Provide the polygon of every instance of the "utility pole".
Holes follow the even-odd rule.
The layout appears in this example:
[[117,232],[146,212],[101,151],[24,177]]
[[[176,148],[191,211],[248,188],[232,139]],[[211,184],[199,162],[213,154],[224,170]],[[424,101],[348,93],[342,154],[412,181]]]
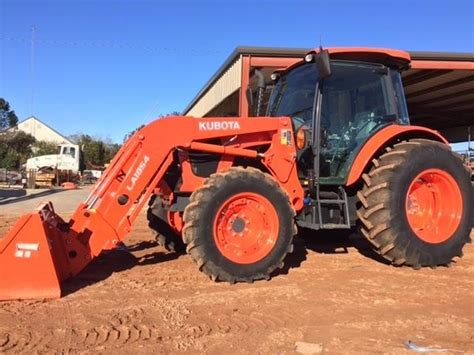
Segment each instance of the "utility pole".
[[30,62],[30,107],[29,107],[31,115],[33,115],[34,111],[34,78],[35,50],[35,26],[31,26],[31,31]]

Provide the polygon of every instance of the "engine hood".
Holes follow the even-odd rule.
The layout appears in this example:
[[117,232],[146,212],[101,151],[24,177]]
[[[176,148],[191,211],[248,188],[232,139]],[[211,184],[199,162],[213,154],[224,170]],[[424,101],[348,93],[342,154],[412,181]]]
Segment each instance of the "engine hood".
[[26,165],[27,169],[38,168],[48,166],[55,167],[57,164],[59,159],[59,155],[57,154],[52,154],[50,155],[46,155],[30,158],[27,160]]

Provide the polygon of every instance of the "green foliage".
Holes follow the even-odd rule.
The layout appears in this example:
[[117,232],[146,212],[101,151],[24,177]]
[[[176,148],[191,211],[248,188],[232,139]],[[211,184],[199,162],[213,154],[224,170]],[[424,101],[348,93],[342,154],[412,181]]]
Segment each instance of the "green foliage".
[[124,140],[123,141],[124,143],[137,132],[144,127],[146,126],[143,124],[140,125],[140,126],[128,133],[124,136]]
[[182,116],[181,112],[176,111],[172,111],[172,112],[165,114],[161,114],[160,113],[159,118],[171,116]]
[[107,143],[107,147],[105,157],[105,162],[107,163],[111,161],[115,156],[119,150],[120,150],[121,146],[120,144],[112,143],[108,144]]
[[21,131],[6,132],[5,130],[16,126],[18,122],[18,119],[15,113],[11,108],[9,103],[4,98],[0,98],[0,168],[15,169],[19,169],[21,164],[25,162],[31,152],[32,145],[35,141],[34,137]]
[[33,156],[38,156],[54,154],[58,154],[59,150],[58,146],[56,143],[44,141],[37,141],[34,146],[33,149]]
[[0,97],[0,131],[8,128],[16,126],[18,122],[18,118],[13,110],[11,110],[10,105],[5,99]]
[[79,140],[76,144],[80,145],[82,148],[85,162],[86,166],[89,164],[100,166],[104,165],[105,161],[105,146],[103,142],[99,140],[94,139],[89,135],[81,135]]
[[5,132],[0,135],[0,167],[10,169],[20,169],[21,165],[25,163],[32,153],[32,148],[36,141],[34,137],[22,131],[14,131],[12,132]]
[[83,152],[83,156],[84,168],[91,169],[100,169],[112,159],[120,148],[120,145],[112,143],[108,141],[96,138],[86,134],[78,134],[70,137],[69,138],[80,146]]
[[20,158],[18,154],[18,153],[13,150],[6,148],[1,142],[0,144],[0,166],[1,168],[5,168],[8,170],[15,170],[19,168],[19,164]]

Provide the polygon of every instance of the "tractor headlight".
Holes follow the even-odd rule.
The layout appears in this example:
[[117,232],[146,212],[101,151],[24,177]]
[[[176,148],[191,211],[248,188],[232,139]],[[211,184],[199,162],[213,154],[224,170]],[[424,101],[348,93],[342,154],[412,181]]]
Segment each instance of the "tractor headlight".
[[296,137],[295,141],[296,143],[296,147],[300,150],[304,149],[305,148],[307,143],[307,139],[306,135],[308,131],[309,128],[305,125],[304,124],[300,126],[296,132]]
[[309,63],[313,61],[314,57],[313,54],[307,54],[304,58],[305,62]]

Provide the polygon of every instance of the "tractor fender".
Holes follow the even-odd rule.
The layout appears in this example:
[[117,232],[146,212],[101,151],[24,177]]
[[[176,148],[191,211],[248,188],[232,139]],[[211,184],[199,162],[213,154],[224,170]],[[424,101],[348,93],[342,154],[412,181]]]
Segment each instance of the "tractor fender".
[[448,142],[439,132],[425,127],[408,125],[390,125],[377,132],[366,141],[356,156],[349,171],[346,186],[349,186],[357,182],[370,162],[380,150],[397,140],[401,139],[420,138],[425,138],[448,144]]

